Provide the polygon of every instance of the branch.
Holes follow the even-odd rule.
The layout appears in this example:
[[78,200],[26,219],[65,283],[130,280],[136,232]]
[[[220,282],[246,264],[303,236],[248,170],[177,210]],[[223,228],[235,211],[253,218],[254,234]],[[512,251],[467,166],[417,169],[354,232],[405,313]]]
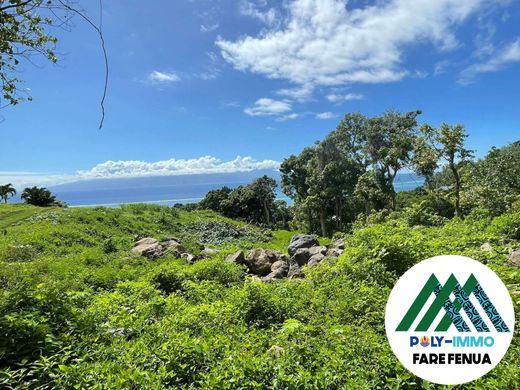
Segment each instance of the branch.
[[83,19],[96,30],[99,36],[101,43],[104,57],[105,65],[105,76],[103,92],[102,97],[100,102],[101,112],[101,117],[99,127],[100,130],[103,126],[105,115],[105,109],[104,105],[106,97],[108,85],[109,73],[109,66],[108,57],[105,45],[105,42],[102,30],[102,12],[103,14],[102,0],[99,0],[100,8],[100,22],[99,27],[93,23],[90,19],[81,12],[76,9],[71,7],[67,4],[62,1],[64,0],[59,0],[59,3],[64,7],[70,11],[78,15]]

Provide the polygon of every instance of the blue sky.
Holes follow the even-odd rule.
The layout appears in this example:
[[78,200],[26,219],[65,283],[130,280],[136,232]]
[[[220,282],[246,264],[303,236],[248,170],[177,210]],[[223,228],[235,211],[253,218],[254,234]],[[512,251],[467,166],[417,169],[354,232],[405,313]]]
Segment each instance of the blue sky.
[[[103,60],[97,36],[90,27],[77,18],[71,31],[57,30],[59,62],[56,66],[37,59],[35,64],[24,63],[20,74],[34,101],[0,110],[0,131],[3,147],[0,156],[0,181],[49,184],[74,179],[244,170],[275,167],[283,158],[324,137],[346,112],[359,111],[367,115],[377,115],[389,109],[423,111],[421,121],[436,126],[443,122],[465,124],[470,135],[469,144],[481,157],[493,145],[499,146],[520,139],[520,2],[501,0],[392,0],[388,1],[300,0],[271,1],[191,0],[162,1],[104,0],[103,28],[111,65],[104,129],[98,131],[99,103],[104,76]],[[97,2],[89,2],[87,11],[95,21],[98,17]]]

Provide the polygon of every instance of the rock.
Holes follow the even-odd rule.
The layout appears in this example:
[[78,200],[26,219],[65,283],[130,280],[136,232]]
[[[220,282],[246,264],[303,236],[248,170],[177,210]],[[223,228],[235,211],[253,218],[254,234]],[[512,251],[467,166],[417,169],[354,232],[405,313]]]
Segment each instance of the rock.
[[320,254],[326,254],[327,250],[327,247],[325,246],[316,246],[309,248],[310,257],[311,256],[312,256],[319,253]]
[[201,251],[201,255],[204,257],[212,257],[216,255],[220,252],[219,250],[207,247],[206,247]]
[[272,264],[271,268],[271,272],[266,276],[260,279],[264,282],[273,282],[273,281],[281,279],[287,276],[289,269],[289,264],[284,260],[279,260]]
[[307,265],[310,267],[317,265],[325,258],[325,255],[324,255],[320,253],[313,255],[309,260],[309,261]]
[[170,238],[163,240],[160,242],[153,238],[148,237],[137,241],[131,252],[149,258],[150,260],[154,260],[163,256],[167,254],[170,254],[177,257],[181,257],[182,253],[186,253],[186,250],[180,243],[177,238]]
[[181,258],[184,258],[187,262],[191,264],[195,262],[197,260],[197,256],[193,254],[189,253],[182,253],[181,256]]
[[343,252],[343,250],[338,248],[331,248],[329,249],[328,249],[325,255],[327,256],[325,257],[339,257]]
[[345,249],[345,243],[343,239],[338,239],[334,241],[333,240],[332,247],[335,248],[343,250]]
[[298,264],[298,263],[294,261],[290,263],[289,270],[287,276],[289,279],[296,278],[301,278],[304,276],[301,270],[301,268]]
[[271,266],[279,260],[286,260],[286,257],[279,252],[271,250],[265,249],[254,249],[250,251],[245,260],[245,263],[253,274],[264,276],[267,276],[271,271]]
[[160,242],[160,243],[161,248],[162,246],[163,254],[171,254],[175,256],[180,257],[182,253],[187,253],[187,251],[177,239],[167,239]]
[[137,241],[133,249],[132,248],[132,252],[137,254],[148,258],[154,260],[162,256],[163,254],[163,250],[159,242],[152,238],[144,238],[138,241]]
[[244,264],[245,262],[245,257],[243,251],[239,250],[241,251],[238,251],[233,254],[227,256],[226,259],[227,262],[234,263],[240,265]]
[[490,243],[488,241],[480,246],[480,250],[484,252],[492,252],[493,250],[493,249]]
[[159,243],[157,242],[159,241],[153,238],[147,237],[139,240],[135,243],[135,247],[143,245],[151,245]]
[[520,267],[520,249],[517,249],[517,250],[513,252],[509,258],[509,261],[514,265]]
[[294,255],[297,249],[302,248],[309,248],[314,246],[318,246],[320,245],[318,241],[316,236],[314,235],[297,234],[292,237],[288,248],[288,252],[290,256]]
[[308,261],[311,256],[310,250],[307,248],[300,248],[296,250],[296,251],[292,256],[293,261],[294,261],[300,266],[302,266],[308,263]]

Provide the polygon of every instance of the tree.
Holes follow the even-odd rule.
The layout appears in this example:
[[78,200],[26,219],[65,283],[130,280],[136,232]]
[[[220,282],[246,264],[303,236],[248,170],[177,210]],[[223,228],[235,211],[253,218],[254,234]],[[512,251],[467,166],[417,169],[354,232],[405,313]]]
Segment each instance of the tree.
[[461,170],[470,162],[473,157],[473,152],[465,147],[465,142],[468,136],[463,125],[451,125],[444,123],[437,129],[425,124],[421,129],[422,134],[429,143],[430,148],[437,153],[431,154],[431,159],[428,163],[426,158],[423,164],[434,164],[436,159],[442,159],[446,164],[446,169],[450,172],[453,182],[452,190],[454,199],[455,216],[463,217],[460,201],[460,196],[463,183],[462,182]]
[[52,206],[57,204],[56,197],[46,188],[39,187],[33,186],[35,187],[25,188],[22,193],[21,198],[25,203],[37,206],[45,207]]
[[26,100],[31,100],[27,93],[27,89],[21,88],[22,80],[18,77],[20,65],[25,62],[33,63],[34,57],[41,57],[54,63],[58,60],[55,50],[57,38],[49,32],[51,27],[57,27],[66,28],[70,27],[70,20],[74,15],[78,15],[96,31],[100,39],[105,61],[105,76],[103,93],[101,99],[101,113],[100,128],[102,127],[104,118],[104,102],[106,95],[108,80],[108,61],[100,22],[99,26],[93,23],[89,17],[76,7],[76,3],[72,0],[1,0],[0,5],[0,79],[2,83],[2,93],[5,103],[0,101],[0,108],[10,105],[15,105]]
[[370,163],[375,169],[380,171],[386,183],[385,187],[389,189],[391,201],[391,209],[395,210],[397,205],[396,194],[394,183],[395,177],[400,170],[411,165],[417,132],[417,116],[421,114],[421,111],[408,112],[404,114],[394,111],[389,111],[382,116],[371,118],[367,124],[366,144],[365,146],[370,159]]
[[250,189],[260,201],[264,214],[264,220],[265,224],[269,225],[271,221],[271,215],[274,208],[274,202],[276,197],[275,190],[277,186],[276,181],[272,178],[266,175],[264,175],[254,181],[249,185]]
[[0,199],[1,199],[5,202],[3,203],[7,203],[8,198],[13,196],[16,194],[16,190],[11,183],[8,183],[8,184],[0,186]]

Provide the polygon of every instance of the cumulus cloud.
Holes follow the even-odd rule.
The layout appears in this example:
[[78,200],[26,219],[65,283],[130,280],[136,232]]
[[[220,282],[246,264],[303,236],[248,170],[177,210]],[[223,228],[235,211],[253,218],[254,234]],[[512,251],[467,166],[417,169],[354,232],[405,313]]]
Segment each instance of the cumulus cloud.
[[488,60],[483,62],[474,64],[468,67],[461,72],[458,82],[462,84],[470,84],[478,74],[484,73],[495,72],[505,67],[506,66],[516,62],[520,62],[520,37],[506,45],[491,55]]
[[[279,15],[275,8],[270,8],[264,11],[255,3],[251,1],[242,1],[240,4],[240,15],[247,16],[256,19],[265,24],[271,26],[276,25],[279,19]],[[260,2],[261,7],[267,4],[264,2]]]
[[289,113],[291,114],[283,115],[275,119],[278,122],[285,122],[285,121],[297,119],[299,116],[300,118],[300,114],[294,113]]
[[234,160],[228,161],[224,161],[212,156],[204,156],[193,159],[171,159],[162,161],[152,162],[131,160],[113,161],[108,161],[99,164],[88,170],[78,171],[77,175],[79,179],[120,178],[154,176],[164,176],[198,174],[219,173],[247,172],[264,169],[279,169],[280,163],[273,160],[257,160],[252,157],[245,157],[237,156]]
[[221,50],[222,56],[238,70],[246,70],[272,78],[288,80],[294,84],[313,87],[320,86],[336,86],[348,83],[379,83],[397,81],[408,75],[408,71],[403,67],[402,54],[406,46],[428,41],[440,50],[455,49],[458,44],[454,31],[455,27],[489,2],[482,0],[389,0],[357,8],[347,7],[347,0],[294,0],[286,3],[286,16],[282,23],[261,32],[256,36],[246,36],[233,41],[219,37],[215,43]]
[[180,80],[180,78],[176,73],[170,72],[163,72],[155,70],[150,73],[149,73],[147,77],[148,81],[149,81],[153,83],[170,83],[175,82]]
[[316,114],[316,118],[318,119],[325,120],[332,119],[337,117],[337,115],[331,112],[324,112]]
[[364,95],[360,94],[350,93],[346,93],[348,94],[330,94],[326,96],[327,100],[333,103],[337,103],[345,101],[357,100],[361,100],[364,99]]
[[247,115],[254,116],[271,116],[283,114],[291,111],[291,105],[289,102],[281,100],[276,100],[268,98],[262,98],[257,100],[253,106],[247,108],[243,110]]

